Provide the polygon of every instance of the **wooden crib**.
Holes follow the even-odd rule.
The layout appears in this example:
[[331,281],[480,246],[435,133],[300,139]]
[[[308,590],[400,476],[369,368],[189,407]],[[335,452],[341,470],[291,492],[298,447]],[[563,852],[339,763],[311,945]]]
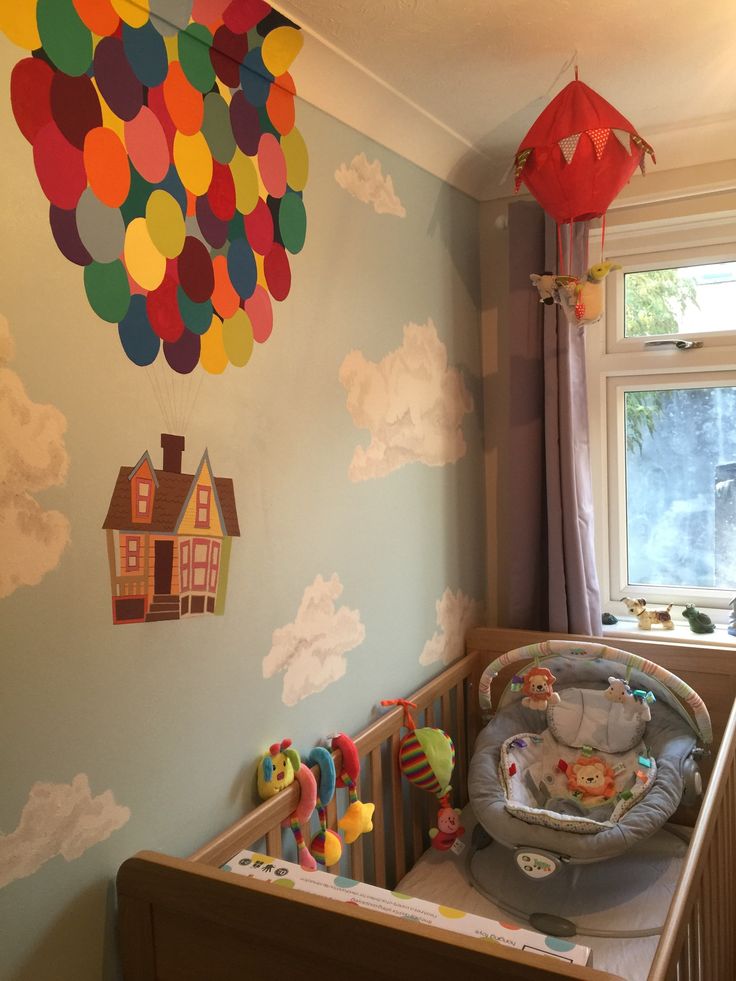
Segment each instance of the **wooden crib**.
[[[219,869],[239,850],[249,848],[282,858],[282,821],[295,809],[297,789],[295,785],[252,811],[185,859],[144,851],[123,863],[117,878],[120,945],[125,981],[224,981],[348,977],[353,981],[415,977],[427,981],[509,979],[544,981],[563,978],[614,981],[616,975],[436,929],[405,919],[291,890],[274,890],[267,884]],[[649,981],[734,981],[736,971],[736,651],[709,646],[622,639],[610,645],[654,660],[683,678],[702,695],[710,711],[715,735],[712,758],[703,766],[707,789],[697,813],[678,812],[678,821],[694,824],[693,835],[648,977]],[[396,766],[403,712],[395,707],[354,738],[362,761],[360,796],[376,803],[373,833],[346,847],[340,874],[392,889],[429,845],[427,834],[437,811],[433,796],[409,787]],[[454,804],[465,805],[468,761],[480,725],[477,686],[483,668],[502,652],[553,636],[534,632],[481,628],[469,633],[467,654],[410,697],[417,704],[416,725],[438,725],[450,732],[457,748]],[[331,803],[328,814],[333,828],[348,799]]]

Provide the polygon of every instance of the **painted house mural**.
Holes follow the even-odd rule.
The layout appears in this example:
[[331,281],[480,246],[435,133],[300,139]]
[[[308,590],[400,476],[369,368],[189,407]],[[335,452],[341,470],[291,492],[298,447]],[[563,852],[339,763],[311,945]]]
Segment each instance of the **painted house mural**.
[[185,441],[183,436],[162,433],[163,467],[156,470],[147,449],[134,467],[121,467],[103,526],[106,531],[111,584],[113,623],[151,622],[207,614],[222,614],[224,610],[232,539],[240,535],[232,479],[214,475],[206,449],[194,474],[182,473],[181,467]]

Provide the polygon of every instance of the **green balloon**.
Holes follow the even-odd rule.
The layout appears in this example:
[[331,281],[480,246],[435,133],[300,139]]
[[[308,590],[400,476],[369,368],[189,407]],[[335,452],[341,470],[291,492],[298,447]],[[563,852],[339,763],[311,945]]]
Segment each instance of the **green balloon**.
[[119,259],[109,263],[92,262],[84,268],[84,284],[90,306],[101,319],[111,323],[117,323],[126,315],[130,302],[130,290],[125,267]]
[[44,51],[59,70],[70,76],[80,76],[86,72],[91,64],[93,55],[92,35],[78,15],[71,0],[38,0],[36,15],[38,29]]
[[215,83],[215,71],[210,58],[210,51],[212,44],[212,35],[208,29],[200,24],[193,23],[178,33],[178,50],[180,63],[185,76],[193,87],[203,93],[209,92]]
[[235,154],[236,144],[232,130],[228,105],[219,93],[211,92],[204,97],[204,113],[202,125],[202,132],[214,159],[223,164],[229,164]]
[[280,203],[279,212],[279,229],[284,246],[291,254],[296,254],[303,248],[306,234],[306,214],[301,195],[288,189]]

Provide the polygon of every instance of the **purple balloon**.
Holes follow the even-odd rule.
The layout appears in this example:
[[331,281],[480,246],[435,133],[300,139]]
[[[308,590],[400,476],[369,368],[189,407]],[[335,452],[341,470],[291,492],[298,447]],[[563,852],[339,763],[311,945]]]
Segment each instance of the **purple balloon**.
[[132,120],[138,113],[143,104],[143,87],[130,65],[122,41],[116,37],[104,37],[97,44],[94,55],[94,75],[101,93],[103,97],[115,115],[126,121]]
[[246,100],[242,90],[238,90],[232,97],[230,105],[230,118],[231,126],[236,143],[243,153],[249,156],[253,156],[257,153],[260,138],[262,134],[258,109]]
[[71,262],[81,266],[89,265],[92,261],[92,257],[83,244],[78,233],[76,218],[76,209],[66,210],[51,204],[49,215],[50,226],[55,241],[62,254]]
[[214,249],[221,249],[228,239],[228,224],[215,216],[209,204],[207,197],[203,195],[196,200],[196,216],[199,229],[209,245]]
[[200,336],[185,330],[178,340],[174,342],[164,341],[163,346],[165,358],[172,369],[181,374],[190,374],[199,362],[201,344]]

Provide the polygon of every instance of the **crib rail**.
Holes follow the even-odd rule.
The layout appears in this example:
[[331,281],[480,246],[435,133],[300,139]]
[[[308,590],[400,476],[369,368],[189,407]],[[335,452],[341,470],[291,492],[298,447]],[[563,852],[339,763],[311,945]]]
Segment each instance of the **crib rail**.
[[[356,789],[361,800],[385,803],[375,809],[372,832],[344,848],[340,870],[342,874],[386,888],[393,888],[429,844],[428,832],[436,817],[437,802],[434,796],[411,787],[402,776],[398,766],[399,745],[402,732],[403,710],[395,706],[353,738],[361,761],[361,773]],[[412,712],[417,726],[438,726],[450,733],[456,748],[456,765],[453,777],[453,805],[460,807],[467,803],[467,765],[479,721],[477,686],[481,668],[479,657],[471,653],[451,665],[411,696],[418,709]],[[296,808],[298,788],[293,786],[262,804],[189,856],[190,861],[213,867],[221,866],[242,848],[262,848],[274,858],[283,857],[282,823]],[[348,803],[346,791],[339,789],[328,809],[328,824],[334,830]],[[342,757],[336,751],[333,755],[338,773]]]
[[670,909],[647,981],[733,981],[736,976],[736,702],[734,702]]

